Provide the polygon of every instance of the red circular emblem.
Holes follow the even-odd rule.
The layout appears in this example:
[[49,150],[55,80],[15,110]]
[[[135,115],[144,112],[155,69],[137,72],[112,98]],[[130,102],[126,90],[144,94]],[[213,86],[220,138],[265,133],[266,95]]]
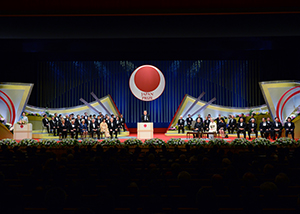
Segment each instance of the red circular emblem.
[[24,127],[22,123],[20,126],[20,128],[23,128]]
[[145,129],[147,126],[145,123],[144,125]]

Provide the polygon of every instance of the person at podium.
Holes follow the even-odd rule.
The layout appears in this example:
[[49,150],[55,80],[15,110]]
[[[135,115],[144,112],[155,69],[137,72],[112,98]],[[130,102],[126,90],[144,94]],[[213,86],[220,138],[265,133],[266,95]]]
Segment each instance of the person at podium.
[[142,122],[150,122],[150,119],[149,114],[148,116],[146,109],[143,114],[141,120],[142,118]]

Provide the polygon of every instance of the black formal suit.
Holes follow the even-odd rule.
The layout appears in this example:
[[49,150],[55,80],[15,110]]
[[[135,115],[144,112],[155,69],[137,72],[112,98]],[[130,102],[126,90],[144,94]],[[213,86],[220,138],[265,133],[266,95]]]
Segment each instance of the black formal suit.
[[120,117],[120,118],[121,128],[122,126],[124,133],[125,131],[125,118],[124,117]]
[[[192,125],[193,118],[189,117],[186,119],[186,122],[189,130],[191,130],[191,123]],[[197,120],[196,119],[196,121],[197,121]]]
[[251,121],[248,125],[248,135],[250,140],[251,138],[251,133],[255,133],[257,139],[258,135],[257,129],[257,125],[254,121],[253,124]]
[[184,119],[179,119],[178,122],[178,132],[179,134],[181,129],[183,133],[185,133],[184,130],[184,123],[185,123]]
[[273,139],[274,135],[273,137],[274,134],[273,129],[272,131],[273,123],[272,121],[266,121],[269,126],[269,133],[272,139]]
[[68,127],[71,123],[69,118],[65,118],[65,122]]
[[208,120],[204,120],[203,127],[204,131],[209,131],[209,127],[210,121],[208,118]]
[[47,132],[50,133],[50,124],[48,119],[44,117],[42,120],[43,124],[43,126],[47,128]]
[[228,132],[229,134],[233,134],[234,129],[235,131],[236,125],[236,120],[234,118],[230,118],[228,121]]
[[216,120],[217,126],[217,130],[219,130],[219,124],[222,120],[221,121],[222,117],[221,118],[217,117]]
[[113,134],[115,134],[115,138],[117,138],[117,134],[118,134],[117,130],[117,126],[116,126],[115,122],[111,122],[111,120],[108,125],[108,127],[110,134],[111,138],[113,138]]
[[149,115],[142,115],[141,120],[143,122],[150,122],[150,118]]
[[68,127],[70,128],[68,128],[71,135],[71,138],[74,138],[74,136],[77,140],[78,138],[78,126],[74,123],[75,124],[70,123]]
[[247,126],[245,122],[238,122],[237,125],[237,137],[240,138],[240,133],[243,133],[245,139],[246,137],[246,128]]
[[268,138],[270,131],[271,127],[269,123],[268,124],[266,120],[265,122],[261,122],[259,126],[260,131],[261,135],[261,137]]
[[226,123],[225,123],[221,121],[218,123],[218,130],[223,129],[225,132],[226,130]]
[[98,140],[100,137],[100,133],[96,122],[92,123],[94,122],[91,122],[89,127],[89,131],[91,134],[92,139],[94,136],[94,134],[97,134]]
[[66,138],[67,136],[68,127],[66,123],[63,124],[62,122],[60,125],[60,133],[62,133],[62,139]]
[[117,120],[116,118],[115,122],[117,129],[117,131],[120,135],[120,130],[122,126],[120,120]]
[[286,133],[286,137],[288,137],[289,132],[291,134],[293,139],[294,139],[294,132],[295,126],[293,122],[286,122],[284,125],[284,126]]
[[273,123],[273,127],[272,125],[271,129],[273,133],[273,140],[275,140],[276,136],[276,132],[278,135],[277,139],[278,138],[280,138],[282,134],[282,127],[283,129],[282,123],[274,121],[276,122]]
[[57,123],[55,119],[54,120],[50,120],[50,129],[53,130],[53,133],[55,137],[57,134]]
[[[194,126],[194,132],[198,132],[197,133],[201,132],[201,131],[203,127],[202,123],[200,122],[196,122]],[[192,137],[196,138],[198,136],[196,135],[200,136],[197,134],[196,133],[192,135],[194,136]]]

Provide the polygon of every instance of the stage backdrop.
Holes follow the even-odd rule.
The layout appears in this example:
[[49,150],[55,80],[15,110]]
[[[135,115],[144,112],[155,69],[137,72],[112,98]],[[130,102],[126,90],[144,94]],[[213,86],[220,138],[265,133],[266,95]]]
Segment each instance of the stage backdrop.
[[[39,65],[39,80],[36,86],[35,90],[37,90],[39,107],[59,108],[76,106],[82,104],[78,99],[82,98],[89,102],[95,101],[89,92],[94,92],[99,98],[110,94],[115,102],[117,107],[126,119],[127,124],[129,128],[135,128],[144,109],[147,109],[156,128],[167,128],[185,94],[188,94],[194,97],[198,97],[203,92],[207,92],[201,100],[208,101],[214,97],[217,99],[213,104],[236,107],[242,107],[257,106],[261,104],[260,101],[261,93],[259,87],[259,81],[260,65],[259,61],[253,60],[202,60],[184,61],[177,60],[173,61],[53,61],[41,62]],[[132,72],[138,67],[145,64],[153,65],[161,70],[165,77],[166,83],[165,92],[157,99],[150,102],[143,102],[134,97],[129,88],[129,79]]]

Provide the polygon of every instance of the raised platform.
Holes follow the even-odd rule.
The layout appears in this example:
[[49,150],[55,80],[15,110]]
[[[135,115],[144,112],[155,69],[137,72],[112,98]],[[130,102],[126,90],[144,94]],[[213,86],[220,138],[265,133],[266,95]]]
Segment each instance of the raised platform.
[[[186,137],[186,133],[188,132],[192,132],[192,130],[185,130],[185,133],[182,133],[182,131],[179,135],[178,130],[168,130],[165,134],[165,136],[169,136],[180,137]],[[228,134],[228,137],[233,137],[231,138],[237,137],[237,133],[233,133],[235,134]],[[258,132],[258,136],[260,137],[260,132]],[[246,132],[247,136],[248,138],[248,132]],[[240,135],[243,136],[243,134]],[[254,135],[256,134],[251,134]]]
[[[59,140],[59,137],[57,136],[53,136],[53,134],[52,133],[48,134],[46,130],[42,131],[43,130],[34,130],[32,133],[32,138],[35,139],[52,139]],[[122,132],[117,136],[120,137],[127,137],[131,134],[127,131],[123,132]],[[80,138],[80,135],[79,136]]]

